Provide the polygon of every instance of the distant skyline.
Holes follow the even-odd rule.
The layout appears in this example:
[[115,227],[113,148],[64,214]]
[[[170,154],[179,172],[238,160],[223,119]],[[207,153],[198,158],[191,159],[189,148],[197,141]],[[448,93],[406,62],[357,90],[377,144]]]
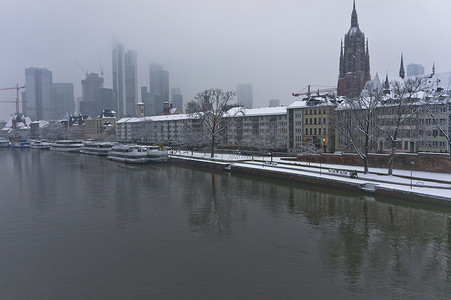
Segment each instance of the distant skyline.
[[[79,62],[83,69],[98,73],[103,69],[106,88],[112,88],[112,44],[114,40],[124,44],[125,48],[137,51],[138,71],[138,89],[149,84],[149,65],[154,62],[161,64],[170,73],[170,87],[180,88],[187,102],[199,91],[209,88],[236,89],[238,83],[247,82],[253,85],[254,107],[267,106],[269,99],[278,98],[283,106],[297,100],[290,95],[309,85],[336,86],[338,81],[340,43],[350,26],[353,0],[329,0],[313,1],[291,0],[280,1],[258,0],[241,1],[233,0],[224,1],[194,0],[106,1],[8,0],[2,2],[0,14],[0,29],[2,45],[0,88],[23,85],[25,81],[25,69],[30,67],[45,68],[52,71],[54,83],[73,83],[75,97],[81,97],[81,84],[84,74],[75,61]],[[451,34],[451,22],[449,16],[451,1],[445,0],[417,1],[397,0],[364,1],[356,0],[356,7],[360,28],[368,39],[372,78],[377,73],[383,78],[387,71],[390,79],[398,78],[400,56],[403,51],[405,64],[414,63],[424,65],[426,74],[430,72],[434,61],[437,73],[450,72]],[[14,103],[0,103],[0,120],[6,120],[14,110]],[[0,101],[15,100],[13,91],[0,91]]]

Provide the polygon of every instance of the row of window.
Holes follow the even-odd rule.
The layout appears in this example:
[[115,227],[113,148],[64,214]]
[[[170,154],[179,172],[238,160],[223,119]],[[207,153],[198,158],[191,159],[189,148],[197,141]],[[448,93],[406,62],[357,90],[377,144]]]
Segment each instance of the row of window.
[[328,124],[326,123],[326,119],[325,117],[323,118],[305,118],[305,124],[317,124],[318,121],[318,124]]
[[425,147],[447,147],[446,142],[442,141],[419,141],[420,146]]
[[326,135],[326,128],[305,128],[305,135]]
[[431,125],[431,124],[434,125],[438,124],[439,125],[445,125],[446,123],[446,119],[445,119],[441,118],[443,119],[439,119],[435,120],[438,122],[436,122],[435,123],[433,119],[420,119],[420,124]]
[[[325,108],[323,109],[313,109],[307,110],[306,108],[305,113],[306,115],[319,114],[326,114],[326,110]],[[301,115],[298,116],[301,117]]]

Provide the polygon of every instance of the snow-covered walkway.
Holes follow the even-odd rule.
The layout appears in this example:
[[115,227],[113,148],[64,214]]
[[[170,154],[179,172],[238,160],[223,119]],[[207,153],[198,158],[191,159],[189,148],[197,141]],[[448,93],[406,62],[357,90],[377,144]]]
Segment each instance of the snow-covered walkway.
[[[276,172],[313,177],[345,183],[354,183],[362,186],[370,183],[378,188],[382,188],[429,197],[435,197],[445,199],[451,201],[451,174],[438,173],[403,170],[394,170],[392,176],[387,176],[387,169],[383,168],[369,168],[369,174],[363,174],[363,167],[357,166],[326,164],[313,163],[285,160],[281,158],[273,158],[271,163],[271,158],[258,156],[253,157],[240,155],[228,154],[216,154],[214,158],[210,158],[209,153],[189,152],[174,152],[170,155],[181,158],[193,160],[212,161],[230,164],[232,166],[242,167],[265,170]],[[358,178],[349,178],[349,171],[358,171]]]

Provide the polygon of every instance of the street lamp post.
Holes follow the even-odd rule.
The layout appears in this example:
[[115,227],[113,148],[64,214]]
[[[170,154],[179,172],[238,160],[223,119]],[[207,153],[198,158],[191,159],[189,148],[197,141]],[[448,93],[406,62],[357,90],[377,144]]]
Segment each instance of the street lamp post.
[[413,178],[413,167],[415,163],[413,162],[415,161],[412,161],[410,162],[411,166],[411,178],[410,185],[410,189],[412,189],[412,188],[413,182],[412,184]]

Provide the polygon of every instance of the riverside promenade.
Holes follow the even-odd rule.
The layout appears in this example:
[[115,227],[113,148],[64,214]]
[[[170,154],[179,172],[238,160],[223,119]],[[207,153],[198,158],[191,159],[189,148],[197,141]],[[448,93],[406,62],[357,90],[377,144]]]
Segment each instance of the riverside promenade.
[[[438,173],[404,170],[394,170],[392,176],[388,176],[386,168],[369,168],[369,174],[364,174],[362,166],[353,166],[315,163],[302,162],[287,158],[274,157],[274,158],[259,156],[249,156],[229,154],[215,154],[215,158],[211,158],[209,153],[174,151],[169,155],[173,161],[190,165],[212,169],[221,170],[233,173],[239,173],[304,183],[351,191],[364,194],[371,194],[377,196],[385,196],[391,198],[437,205],[451,206],[451,174]],[[353,172],[358,173],[355,178],[350,177]]]

